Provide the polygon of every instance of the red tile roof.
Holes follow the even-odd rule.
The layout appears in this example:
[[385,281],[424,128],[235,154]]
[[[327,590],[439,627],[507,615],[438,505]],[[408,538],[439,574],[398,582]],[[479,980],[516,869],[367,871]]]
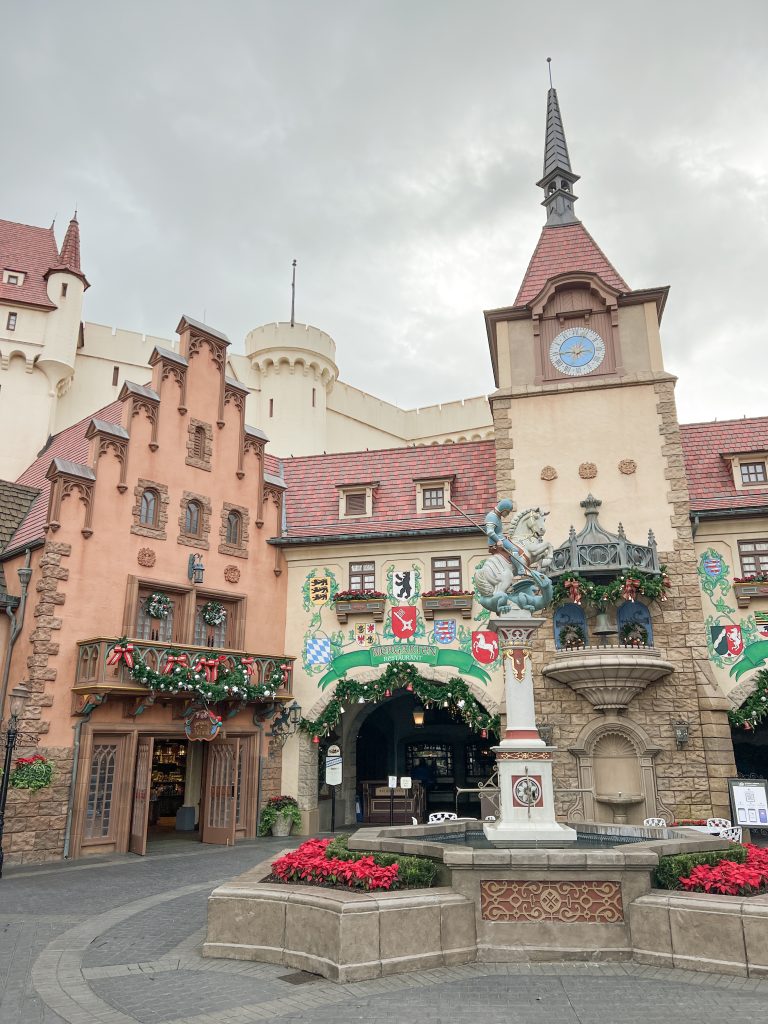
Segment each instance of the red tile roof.
[[0,270],[22,271],[25,275],[24,283],[20,285],[5,284],[0,279],[0,300],[13,303],[34,305],[52,309],[56,307],[49,299],[44,275],[59,259],[53,228],[41,228],[0,219]]
[[90,442],[85,436],[88,426],[94,417],[114,424],[120,424],[123,403],[115,401],[54,436],[49,445],[18,479],[17,483],[37,488],[40,492],[26,518],[9,542],[8,548],[12,549],[42,539],[44,535],[43,528],[47,512],[51,484],[45,475],[54,458],[63,458],[82,465],[88,457]]
[[[449,506],[445,511],[416,513],[416,479],[454,477],[451,499],[472,518],[481,522],[484,515],[496,502],[495,457],[493,440],[448,445],[402,448],[283,459],[283,468],[287,485],[286,510],[288,538],[332,537],[347,534],[376,536],[384,533],[442,528],[469,527],[467,520]],[[373,503],[373,516],[364,518],[339,519],[339,484],[361,483],[377,479]]]
[[527,304],[540,292],[548,280],[560,274],[577,271],[595,273],[607,284],[621,292],[630,291],[629,287],[615,269],[581,222],[559,226],[545,226],[530,262],[514,304],[516,306]]
[[768,416],[759,418],[719,421],[681,425],[681,434],[692,512],[742,509],[768,506],[768,486],[754,487],[739,490],[735,487],[731,464],[723,455],[768,450]]

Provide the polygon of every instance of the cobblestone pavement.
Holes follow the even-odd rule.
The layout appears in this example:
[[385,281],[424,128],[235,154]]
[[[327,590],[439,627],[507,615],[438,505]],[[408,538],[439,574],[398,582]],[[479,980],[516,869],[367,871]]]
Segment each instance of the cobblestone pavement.
[[412,973],[365,983],[338,985],[278,966],[201,958],[207,896],[212,888],[287,845],[286,839],[247,842],[229,850],[180,841],[157,844],[147,858],[115,857],[96,862],[9,869],[0,884],[0,1024],[246,1024],[253,1021],[367,1022],[371,1024],[456,1024],[471,1017],[489,1024],[630,1024],[744,1024],[767,1020],[768,982],[620,964],[473,965]]

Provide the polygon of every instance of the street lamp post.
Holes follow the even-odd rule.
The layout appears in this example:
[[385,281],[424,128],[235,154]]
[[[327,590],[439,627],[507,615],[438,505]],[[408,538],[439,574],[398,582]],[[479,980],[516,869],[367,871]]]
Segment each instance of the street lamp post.
[[11,768],[12,754],[18,738],[18,722],[29,694],[29,690],[22,681],[10,693],[10,712],[6,734],[6,739],[3,772],[0,782],[0,878],[2,878],[2,871],[4,858],[3,845],[3,838],[6,802]]

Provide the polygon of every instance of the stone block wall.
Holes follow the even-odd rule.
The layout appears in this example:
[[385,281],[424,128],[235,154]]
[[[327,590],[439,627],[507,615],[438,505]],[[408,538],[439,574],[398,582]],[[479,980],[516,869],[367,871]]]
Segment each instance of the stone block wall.
[[9,788],[7,801],[3,844],[6,864],[35,864],[60,860],[63,854],[69,793],[72,771],[72,750],[67,748],[20,749],[19,756],[28,756],[33,752],[41,753],[55,765],[52,786],[37,791]]

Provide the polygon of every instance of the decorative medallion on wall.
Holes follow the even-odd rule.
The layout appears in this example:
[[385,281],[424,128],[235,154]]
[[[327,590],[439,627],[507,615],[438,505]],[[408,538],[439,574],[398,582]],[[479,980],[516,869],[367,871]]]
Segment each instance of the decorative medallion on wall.
[[619,470],[622,474],[631,475],[636,473],[637,465],[634,459],[622,459],[618,465]]
[[583,479],[594,479],[597,475],[597,468],[595,464],[590,462],[586,462],[579,465],[579,476]]
[[138,565],[149,568],[154,566],[156,561],[156,554],[154,550],[146,547],[139,549],[137,556]]
[[226,566],[224,570],[224,577],[227,582],[234,584],[239,582],[241,575],[241,571],[239,567],[233,564]]
[[540,474],[540,479],[547,481],[551,481],[557,478],[558,474],[556,469],[552,466],[548,465],[543,467]]
[[559,921],[573,923],[618,923],[624,920],[620,883],[613,881],[553,882],[488,880],[481,882],[481,912],[483,920],[498,921]]

